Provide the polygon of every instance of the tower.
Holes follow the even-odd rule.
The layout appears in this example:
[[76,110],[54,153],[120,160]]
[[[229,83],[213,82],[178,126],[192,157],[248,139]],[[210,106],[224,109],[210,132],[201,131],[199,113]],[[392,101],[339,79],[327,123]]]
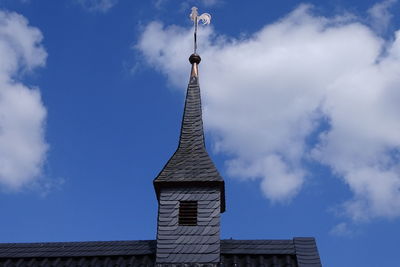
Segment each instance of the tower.
[[178,148],[154,181],[154,186],[159,204],[158,211],[156,261],[157,265],[180,263],[186,263],[190,264],[197,263],[220,263],[220,213],[225,212],[225,203],[224,182],[208,154],[205,147],[201,103],[201,98],[198,74],[198,66],[201,60],[200,55],[192,54],[188,60],[192,63],[190,78],[187,90],[183,117]]

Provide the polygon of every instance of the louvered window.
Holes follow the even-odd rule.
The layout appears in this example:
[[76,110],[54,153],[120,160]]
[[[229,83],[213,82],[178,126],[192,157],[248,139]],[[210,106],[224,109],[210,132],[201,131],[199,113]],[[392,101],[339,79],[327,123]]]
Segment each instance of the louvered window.
[[197,221],[198,209],[197,201],[180,201],[179,210],[179,225],[186,226],[195,226],[197,225]]

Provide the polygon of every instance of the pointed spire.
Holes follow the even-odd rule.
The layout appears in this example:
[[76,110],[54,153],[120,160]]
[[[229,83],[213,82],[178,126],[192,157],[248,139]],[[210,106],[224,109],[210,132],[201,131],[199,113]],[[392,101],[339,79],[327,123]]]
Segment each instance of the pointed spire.
[[175,186],[197,186],[218,187],[221,191],[221,212],[225,212],[224,182],[214,164],[208,154],[205,147],[204,134],[202,117],[201,96],[198,75],[198,65],[201,60],[200,56],[196,54],[192,54],[189,59],[192,65],[189,83],[187,90],[184,111],[178,148],[159,174],[154,181],[155,190],[158,198],[161,188]]
[[200,56],[196,54],[192,54],[189,59],[189,60],[192,65],[190,79],[187,91],[185,104],[180,137],[179,145],[178,149],[193,150],[203,149],[205,147],[204,140],[204,134],[202,118],[201,97],[200,93],[200,89],[198,81],[198,65],[201,60]]
[[192,64],[189,82],[187,90],[184,110],[178,148],[159,174],[154,181],[154,186],[159,200],[161,188],[172,187],[199,187],[218,188],[221,193],[221,212],[225,212],[225,203],[224,182],[206,150],[205,146],[202,116],[201,96],[199,82],[199,74],[198,65],[200,64],[201,58],[196,52],[197,43],[196,42],[197,27],[199,20],[206,24],[210,22],[211,17],[207,12],[199,16],[196,8],[194,7],[190,16],[194,23],[195,28],[194,33],[194,52],[189,58],[189,62]]

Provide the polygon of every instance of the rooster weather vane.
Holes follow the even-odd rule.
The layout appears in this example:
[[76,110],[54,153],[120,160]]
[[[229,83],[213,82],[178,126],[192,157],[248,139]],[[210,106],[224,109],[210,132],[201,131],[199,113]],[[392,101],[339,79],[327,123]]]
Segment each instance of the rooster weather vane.
[[190,17],[194,24],[194,54],[198,53],[197,52],[197,29],[199,22],[202,22],[204,26],[205,25],[210,24],[211,19],[211,15],[207,13],[204,13],[200,15],[198,13],[198,8],[196,7],[192,7]]

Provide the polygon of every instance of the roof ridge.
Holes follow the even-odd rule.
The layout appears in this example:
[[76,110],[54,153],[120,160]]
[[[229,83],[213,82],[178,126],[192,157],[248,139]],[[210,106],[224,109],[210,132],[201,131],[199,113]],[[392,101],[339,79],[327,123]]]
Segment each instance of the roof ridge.
[[0,243],[0,247],[6,245],[34,245],[53,244],[82,244],[87,243],[85,244],[105,243],[142,243],[155,241],[157,240],[108,240],[104,241],[64,241],[44,242],[5,242]]

